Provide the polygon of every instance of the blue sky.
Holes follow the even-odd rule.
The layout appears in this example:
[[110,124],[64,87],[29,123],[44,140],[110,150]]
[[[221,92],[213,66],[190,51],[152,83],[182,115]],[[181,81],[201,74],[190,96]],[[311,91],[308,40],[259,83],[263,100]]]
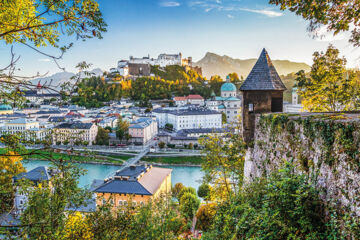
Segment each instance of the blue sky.
[[[211,52],[236,58],[257,58],[263,47],[267,49],[272,59],[286,59],[311,64],[312,52],[320,50],[325,50],[330,43],[334,44],[349,60],[349,67],[356,67],[360,64],[357,58],[359,51],[353,48],[347,41],[347,33],[334,37],[330,34],[325,34],[324,39],[313,39],[306,30],[308,24],[303,19],[289,12],[282,12],[275,6],[269,5],[267,0],[99,0],[100,8],[109,27],[102,40],[92,39],[85,42],[65,39],[75,41],[74,47],[66,53],[60,63],[68,71],[75,71],[74,66],[79,62],[84,60],[104,70],[116,66],[117,60],[126,59],[131,55],[141,57],[149,54],[154,57],[161,53],[175,53],[182,52],[184,56],[192,56],[195,61],[201,59],[207,52]],[[22,75],[28,75],[47,72],[54,73],[59,71],[55,64],[47,58],[19,45],[14,45],[15,52],[21,56],[19,63]],[[10,47],[0,43],[0,68],[6,64],[9,59],[9,51]],[[47,48],[43,51],[55,53],[55,49]]]

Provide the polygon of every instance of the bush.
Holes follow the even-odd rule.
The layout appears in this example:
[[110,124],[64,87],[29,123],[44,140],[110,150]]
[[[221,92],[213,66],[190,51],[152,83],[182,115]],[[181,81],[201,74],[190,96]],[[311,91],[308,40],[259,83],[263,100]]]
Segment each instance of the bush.
[[286,164],[285,168],[273,173],[270,177],[257,180],[242,191],[234,202],[228,202],[224,203],[218,208],[214,222],[214,226],[212,234],[218,239],[327,239],[326,232],[325,216],[322,203],[319,197],[319,192],[308,182],[308,178],[304,175],[298,175],[294,173],[294,169],[290,164]]
[[173,196],[176,198],[178,197],[178,195],[180,192],[184,187],[185,186],[181,183],[176,183],[172,189]]
[[208,203],[210,204],[201,205],[196,214],[197,220],[196,227],[201,230],[204,231],[205,231],[209,230],[213,223],[215,214],[216,212],[216,207],[215,203]]
[[165,147],[165,142],[162,141],[158,143],[159,148],[162,149]]
[[175,144],[167,144],[167,147],[170,148],[175,148]]
[[190,143],[189,142],[188,149],[193,149],[193,145],[194,144]]
[[180,203],[180,200],[185,193],[190,193],[195,195],[196,197],[196,190],[194,188],[190,187],[183,187],[179,193],[178,192],[178,196],[177,198],[179,201]]
[[200,185],[197,191],[198,196],[202,198],[207,201],[210,200],[210,196],[211,188],[209,184],[204,184]]
[[183,216],[189,221],[191,221],[200,205],[200,201],[196,195],[190,192],[185,192],[182,196],[181,194],[180,203],[180,210]]

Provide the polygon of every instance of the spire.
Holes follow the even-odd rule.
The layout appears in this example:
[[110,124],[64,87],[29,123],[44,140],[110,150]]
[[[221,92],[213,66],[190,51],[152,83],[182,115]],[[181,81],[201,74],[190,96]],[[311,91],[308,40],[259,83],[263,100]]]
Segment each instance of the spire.
[[276,90],[283,91],[287,89],[281,80],[265,48],[264,48],[261,53],[256,63],[248,76],[240,88],[241,91],[262,90]]
[[40,84],[40,79],[37,85],[37,89],[41,89],[42,87],[41,82]]

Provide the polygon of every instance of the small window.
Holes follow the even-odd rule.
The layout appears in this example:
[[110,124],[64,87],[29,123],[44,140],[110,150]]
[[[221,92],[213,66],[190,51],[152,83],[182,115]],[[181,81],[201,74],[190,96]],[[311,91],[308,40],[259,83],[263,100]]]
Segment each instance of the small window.
[[254,110],[254,106],[251,102],[249,105],[249,112],[253,112]]

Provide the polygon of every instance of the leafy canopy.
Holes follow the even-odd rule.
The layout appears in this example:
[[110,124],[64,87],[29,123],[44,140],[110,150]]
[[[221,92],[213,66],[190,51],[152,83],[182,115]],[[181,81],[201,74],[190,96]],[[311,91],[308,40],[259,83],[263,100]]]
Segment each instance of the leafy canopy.
[[0,40],[4,40],[6,44],[11,44],[15,42],[24,43],[32,42],[37,47],[49,45],[59,48],[58,44],[61,35],[74,35],[78,38],[84,39],[93,37],[102,38],[101,33],[106,31],[106,25],[99,10],[98,3],[94,0],[40,0],[36,1],[32,0],[2,0],[0,6]]
[[315,52],[314,55],[313,62],[309,78],[304,71],[297,72],[296,85],[294,86],[298,87],[298,94],[302,97],[304,108],[310,111],[342,111],[355,110],[356,96],[358,96],[358,85],[355,78],[355,74],[351,71],[346,71],[346,58],[339,58],[339,50],[330,45],[325,53],[321,52]]

